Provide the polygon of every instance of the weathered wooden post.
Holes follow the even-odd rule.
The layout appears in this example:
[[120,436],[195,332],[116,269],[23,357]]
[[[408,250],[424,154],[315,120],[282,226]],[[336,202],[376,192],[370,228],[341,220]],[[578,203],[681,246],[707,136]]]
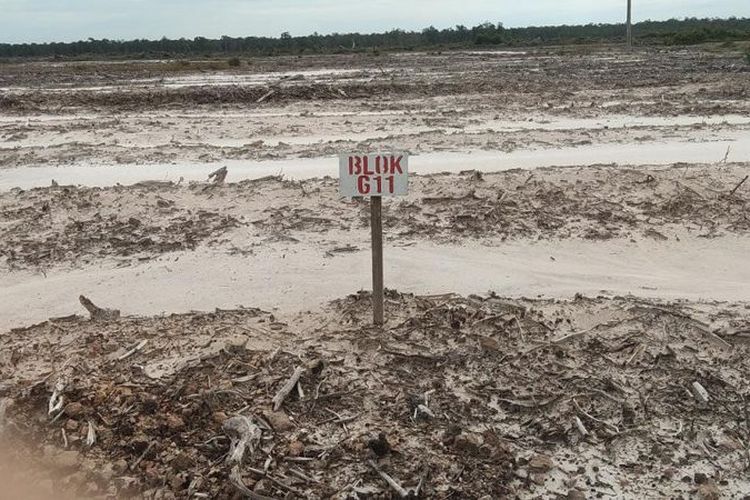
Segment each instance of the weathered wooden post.
[[382,196],[373,196],[370,201],[371,219],[372,264],[373,298],[373,323],[376,325],[383,325],[384,321],[384,293],[383,270],[383,250],[382,227]]

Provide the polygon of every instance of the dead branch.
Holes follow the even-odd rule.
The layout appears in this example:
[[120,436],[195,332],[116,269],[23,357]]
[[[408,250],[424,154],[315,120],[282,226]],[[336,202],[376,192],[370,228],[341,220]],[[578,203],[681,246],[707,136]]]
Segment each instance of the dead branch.
[[574,416],[574,422],[578,430],[581,434],[581,435],[585,437],[590,433],[588,431],[578,416]]
[[368,463],[380,476],[396,493],[400,498],[407,498],[409,494],[398,482],[389,475],[380,469],[378,465],[372,460],[368,460]]
[[423,468],[418,485],[416,487],[413,492],[413,495],[415,498],[419,498],[424,485],[428,478],[430,474],[430,470],[429,466],[425,465],[424,464]]
[[209,174],[208,179],[209,181],[213,178],[214,185],[218,185],[223,184],[228,174],[228,170],[226,166],[224,166]]
[[526,343],[526,340],[525,331],[521,322],[518,316],[514,315],[513,318],[515,321],[518,328],[522,343]]
[[532,401],[514,400],[501,398],[497,399],[498,402],[522,408],[526,408],[530,409],[535,408],[543,408],[548,406],[560,400],[564,396],[560,395],[555,396],[544,400],[538,401],[534,397]]
[[155,442],[151,441],[146,448],[136,460],[136,461],[132,463],[129,467],[129,470],[134,471],[138,466],[151,450],[153,447],[154,443]]
[[262,96],[256,100],[256,103],[261,103],[272,96],[276,93],[276,89],[272,89]]
[[266,472],[266,471],[250,467],[248,467],[247,470],[258,476],[262,478],[266,478],[274,484],[283,489],[289,492],[302,498],[302,497],[306,496],[302,492],[275,478]]
[[724,156],[721,162],[722,163],[726,164],[731,151],[731,146],[732,145],[728,146]]
[[262,430],[247,417],[243,416],[239,416],[228,419],[223,423],[222,428],[225,433],[231,440],[229,452],[226,461],[230,464],[241,464],[247,449],[251,455],[259,443],[262,435]]
[[113,309],[104,309],[97,306],[90,300],[86,297],[80,294],[79,299],[81,305],[90,313],[91,320],[96,321],[111,321],[119,319],[121,311]]
[[592,392],[599,394],[608,399],[616,403],[621,404],[625,403],[625,400],[615,397],[611,395],[604,391],[597,389],[591,389]]
[[471,323],[471,328],[474,328],[481,324],[495,321],[495,320],[503,318],[504,315],[492,315],[494,316],[489,316],[482,319],[475,321],[472,325]]
[[590,332],[595,330],[604,325],[596,325],[595,327],[585,330],[577,332],[572,333],[557,339],[550,341],[554,344],[559,344],[564,343],[569,340],[582,336]]
[[243,482],[238,465],[235,465],[232,469],[229,475],[229,479],[230,483],[239,493],[252,500],[276,500],[272,497],[266,496],[256,493],[248,488]]
[[734,195],[739,189],[750,177],[750,175],[747,175],[735,186],[729,194],[730,197]]
[[290,468],[288,472],[293,475],[302,480],[308,483],[320,483],[320,481],[306,474],[302,471],[297,468]]
[[592,421],[603,425],[615,434],[619,434],[619,429],[615,426],[593,416],[583,410],[574,398],[571,398],[571,400],[578,411],[580,413],[587,418]]
[[686,320],[693,324],[695,328],[709,336],[724,347],[731,349],[734,346],[712,331],[706,323],[696,319],[689,315],[680,311],[668,308],[650,304],[646,305],[645,304],[637,307],[644,309],[648,309],[681,318]]
[[276,394],[272,400],[274,405],[273,407],[274,411],[278,411],[281,407],[284,401],[293,390],[306,370],[302,367],[297,367],[292,375]]
[[117,358],[118,361],[122,361],[122,360],[126,359],[142,349],[143,349],[148,342],[148,341],[149,340],[145,339],[140,342],[134,347]]

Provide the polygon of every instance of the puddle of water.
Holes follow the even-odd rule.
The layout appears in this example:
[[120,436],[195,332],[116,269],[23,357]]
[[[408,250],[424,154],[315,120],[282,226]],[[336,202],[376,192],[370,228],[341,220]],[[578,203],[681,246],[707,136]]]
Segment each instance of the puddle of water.
[[526,51],[505,51],[499,50],[497,51],[462,51],[457,53],[469,55],[478,55],[483,56],[487,55],[510,56],[524,56],[528,54]]
[[[489,290],[508,296],[571,298],[576,292],[592,296],[602,293],[671,299],[750,301],[750,266],[744,265],[750,249],[750,238],[728,237],[712,240],[683,236],[680,241],[657,242],[649,240],[632,243],[622,240],[604,242],[572,241],[512,242],[493,247],[437,245],[422,243],[406,248],[385,247],[386,285],[404,292],[425,293],[483,293]],[[305,244],[280,248],[265,247],[260,254],[247,257],[232,256],[203,249],[194,252],[171,254],[154,261],[127,268],[94,267],[81,270],[48,272],[46,277],[25,272],[4,275],[0,289],[0,331],[80,311],[77,298],[82,292],[104,306],[120,308],[124,314],[148,315],[234,307],[241,305],[280,310],[289,313],[315,308],[328,301],[371,286],[369,272],[353,273],[353,269],[369,270],[370,256],[366,251],[329,258],[323,257],[323,249]]]
[[42,114],[40,115],[6,116],[0,116],[0,123],[8,123],[20,125],[31,125],[42,122],[46,123],[92,120],[101,120],[105,115],[83,114],[55,115],[48,115]]
[[[134,113],[130,114],[126,113],[116,115],[108,114],[74,114],[46,115],[0,116],[0,123],[7,123],[21,125],[33,125],[39,123],[62,123],[74,121],[96,121],[119,118],[124,119],[186,119],[190,120],[213,119],[237,119],[302,117],[301,111],[287,111],[271,112],[246,110],[246,112],[221,112],[197,111],[193,113],[181,112],[160,112]],[[310,118],[321,117],[368,117],[391,116],[403,116],[411,113],[407,110],[387,110],[385,111],[316,111],[305,116]]]
[[[203,145],[221,147],[241,147],[258,140],[272,147],[284,143],[292,145],[309,145],[339,141],[356,141],[379,140],[398,135],[413,135],[441,131],[449,135],[456,135],[529,131],[601,130],[607,128],[612,130],[637,127],[722,126],[750,126],[750,117],[739,115],[727,115],[708,117],[640,117],[616,115],[602,118],[584,119],[570,119],[540,115],[527,120],[491,120],[459,128],[447,126],[440,127],[405,124],[392,126],[385,130],[368,129],[361,132],[345,132],[334,130],[325,134],[258,136],[249,141],[247,136],[235,137],[206,137],[196,143],[183,143],[187,145]],[[42,129],[28,138],[9,140],[0,140],[0,148],[18,148],[55,146],[76,142],[87,144],[101,144],[101,138],[92,129],[65,133],[55,132],[46,132]],[[214,114],[197,113],[174,115],[141,115],[137,117],[142,119],[147,116],[196,121],[211,118],[220,119],[258,119],[278,117],[299,117],[299,113],[280,113]],[[152,134],[122,134],[119,144],[124,146],[150,148],[170,145],[167,143],[159,144]],[[323,112],[305,120],[313,120],[317,117],[368,117],[392,115],[397,116],[398,112],[365,112],[361,113]],[[36,117],[16,118],[15,122],[29,126],[42,123],[55,123],[53,117]],[[57,121],[64,123],[70,120],[71,116],[63,116]],[[85,117],[80,121],[93,121],[96,117]],[[0,117],[0,123],[4,123],[7,117]],[[106,117],[97,117],[100,121]]]
[[505,131],[540,130],[550,131],[573,130],[597,130],[607,128],[611,129],[645,127],[680,127],[696,125],[750,125],[750,117],[741,115],[720,115],[707,117],[691,116],[661,117],[663,116],[642,117],[623,115],[609,115],[605,117],[586,119],[573,119],[543,116],[534,117],[529,121],[493,120],[467,126],[464,130],[470,132],[483,132],[488,130],[500,132]]
[[[432,127],[416,127],[394,127],[386,131],[369,130],[364,132],[351,132],[327,134],[287,136],[259,136],[253,139],[263,141],[265,145],[273,147],[283,144],[302,146],[343,141],[358,142],[384,140],[396,136],[420,134],[439,130]],[[198,145],[208,145],[222,147],[240,147],[248,144],[247,138],[232,139],[228,138],[210,139],[195,144]]]
[[[424,174],[459,171],[474,169],[486,172],[502,171],[517,168],[530,169],[554,166],[582,166],[596,164],[640,165],[667,165],[680,162],[693,163],[714,163],[723,159],[730,147],[729,161],[750,161],[750,135],[740,132],[726,135],[735,139],[712,142],[681,142],[630,144],[602,144],[554,149],[522,150],[506,153],[494,151],[470,152],[439,152],[413,156],[409,166],[414,173]],[[332,157],[319,157],[262,161],[230,160],[213,163],[195,163],[132,165],[80,165],[52,167],[48,166],[0,169],[0,191],[19,187],[25,189],[50,185],[52,178],[59,183],[93,186],[127,185],[146,180],[204,180],[210,172],[221,166],[229,167],[229,182],[281,174],[291,179],[303,179],[338,175],[338,160]]]
[[[256,86],[266,85],[274,83],[292,84],[305,83],[319,83],[344,78],[353,81],[370,81],[374,76],[363,69],[322,69],[315,70],[288,72],[253,73],[227,73],[193,74],[160,78],[135,79],[119,81],[112,85],[86,86],[78,86],[74,84],[57,87],[1,87],[0,91],[14,93],[41,90],[53,92],[88,91],[92,92],[127,91],[135,91],[145,88],[161,87],[174,88],[209,86],[229,86],[233,85]],[[300,75],[304,78],[299,80],[294,79]],[[392,71],[392,67],[385,70]]]

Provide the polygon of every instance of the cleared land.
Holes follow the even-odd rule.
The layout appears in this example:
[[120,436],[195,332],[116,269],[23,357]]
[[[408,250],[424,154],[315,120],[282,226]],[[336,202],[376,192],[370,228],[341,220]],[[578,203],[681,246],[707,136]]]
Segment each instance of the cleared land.
[[[743,498],[750,459],[748,335],[750,331],[750,180],[750,68],[737,52],[598,48],[255,59],[231,71],[206,62],[22,63],[0,65],[0,331],[0,429],[13,462],[28,464],[23,471],[0,461],[0,473],[42,487],[39,495],[230,498],[247,487],[256,498],[389,498],[402,488],[429,498],[662,497]],[[385,202],[387,323],[381,331],[368,327],[368,285],[368,203],[337,198],[336,160],[339,151],[408,150],[414,172],[408,197]],[[76,317],[80,293],[123,314],[105,321]],[[233,425],[256,432],[241,464],[227,463]],[[301,379],[274,412],[273,398],[299,367]],[[229,184],[210,185],[205,176],[226,164]]]

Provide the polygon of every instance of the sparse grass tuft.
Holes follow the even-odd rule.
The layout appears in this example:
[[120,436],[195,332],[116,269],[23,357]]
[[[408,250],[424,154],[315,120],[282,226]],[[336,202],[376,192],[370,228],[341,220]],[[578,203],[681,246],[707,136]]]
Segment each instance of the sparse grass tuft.
[[227,62],[228,66],[233,67],[239,67],[241,64],[241,62],[239,58],[237,57],[232,57],[234,58],[230,58]]

